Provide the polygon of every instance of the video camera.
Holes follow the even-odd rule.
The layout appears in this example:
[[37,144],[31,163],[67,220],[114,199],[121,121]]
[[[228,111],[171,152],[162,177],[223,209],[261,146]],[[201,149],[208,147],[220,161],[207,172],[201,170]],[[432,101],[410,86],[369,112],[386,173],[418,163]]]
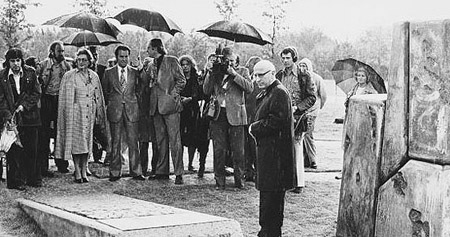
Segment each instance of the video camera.
[[215,53],[216,58],[214,62],[213,61],[212,71],[216,73],[225,74],[227,74],[228,69],[229,65],[229,61],[225,58],[224,54],[224,50],[221,44],[218,44],[220,45],[216,48]]

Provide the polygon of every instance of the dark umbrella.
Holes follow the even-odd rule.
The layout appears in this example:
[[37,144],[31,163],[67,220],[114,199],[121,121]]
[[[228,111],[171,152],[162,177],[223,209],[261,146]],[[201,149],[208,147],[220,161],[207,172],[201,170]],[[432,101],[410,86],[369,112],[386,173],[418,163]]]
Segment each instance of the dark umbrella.
[[103,18],[96,16],[90,13],[82,12],[78,12],[80,13],[75,13],[63,15],[50,20],[42,24],[45,25],[53,25],[61,27],[82,29],[94,32],[106,34],[115,37],[120,33],[120,30],[111,23],[107,21]]
[[370,66],[364,63],[352,58],[345,59],[336,61],[332,69],[332,75],[335,81],[337,86],[339,87],[347,94],[357,83],[355,76],[356,70],[360,67],[364,67],[368,73],[368,80],[372,85],[377,92],[381,94],[387,93],[384,81],[380,75]]
[[148,31],[157,31],[166,32],[174,36],[178,32],[183,33],[180,27],[170,19],[164,16],[158,12],[141,9],[135,8],[130,8],[125,10],[113,17],[113,18],[117,20],[122,24],[128,24],[137,26],[143,28]]
[[106,46],[111,44],[122,43],[112,36],[100,33],[96,33],[88,31],[82,31],[84,32],[79,32],[62,38],[61,41],[66,45],[70,45],[79,47],[86,46]]
[[227,39],[236,42],[244,42],[257,44],[259,45],[272,44],[272,41],[270,37],[259,29],[253,26],[246,23],[229,21],[222,20],[222,21],[215,22],[207,25],[196,31],[204,33],[211,37],[217,37]]

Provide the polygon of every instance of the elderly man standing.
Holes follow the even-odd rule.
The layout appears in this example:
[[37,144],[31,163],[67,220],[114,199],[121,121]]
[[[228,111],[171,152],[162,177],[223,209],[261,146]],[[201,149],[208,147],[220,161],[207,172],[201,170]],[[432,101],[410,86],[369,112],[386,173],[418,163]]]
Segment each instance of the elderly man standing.
[[304,182],[304,172],[303,151],[301,146],[304,133],[304,124],[306,120],[302,119],[307,110],[313,106],[316,100],[315,94],[316,92],[316,88],[309,72],[308,71],[302,72],[295,63],[298,59],[298,54],[295,47],[287,47],[282,50],[280,54],[284,69],[279,71],[276,75],[276,78],[281,81],[291,94],[293,106],[294,114],[300,121],[296,121],[299,129],[295,129],[295,141],[294,145],[295,149],[296,165],[296,175],[297,183],[296,188],[292,190],[295,193],[301,193],[305,185]]
[[[52,177],[54,175],[47,169],[49,168],[48,159],[50,152],[49,147],[50,139],[51,137],[56,138],[56,134],[58,107],[59,90],[62,78],[65,73],[71,69],[71,64],[65,59],[63,42],[59,41],[55,41],[50,45],[48,58],[41,62],[40,72],[38,72],[38,78],[42,88],[41,105],[41,111],[40,109],[42,125],[39,132],[38,160],[41,162],[42,176]],[[55,159],[55,163],[59,172],[64,173],[69,172],[68,167],[68,161],[61,159]]]
[[299,61],[298,65],[302,73],[309,72],[315,84],[317,89],[315,94],[316,98],[316,101],[313,106],[309,108],[306,112],[307,129],[304,135],[303,146],[304,150],[303,154],[304,154],[305,167],[309,167],[313,169],[317,169],[316,154],[316,147],[313,135],[314,130],[315,126],[315,121],[318,115],[320,109],[322,109],[326,101],[327,97],[323,80],[321,76],[313,72],[313,66],[311,60],[304,58]]
[[150,86],[152,86],[150,93],[150,116],[153,116],[153,120],[154,124],[159,156],[155,175],[150,176],[149,179],[169,179],[169,147],[171,152],[175,176],[175,184],[183,184],[183,180],[182,176],[184,172],[183,157],[183,149],[181,141],[180,126],[180,113],[182,109],[180,93],[186,85],[186,81],[180,63],[176,57],[167,55],[167,52],[161,40],[162,39],[152,39],[149,43],[147,50],[150,57],[154,59],[150,72]]
[[117,65],[106,70],[104,76],[102,83],[102,88],[104,88],[104,95],[107,106],[107,118],[110,123],[111,132],[112,154],[110,165],[110,181],[118,181],[121,177],[122,156],[121,152],[122,130],[126,135],[126,143],[129,149],[129,163],[131,176],[136,180],[146,180],[143,176],[140,162],[138,144],[138,128],[139,114],[138,97],[142,93],[138,84],[140,75],[138,70],[128,65],[129,63],[130,48],[125,45],[119,45],[115,50],[115,56],[117,60]]
[[257,95],[257,107],[254,122],[250,125],[249,130],[250,134],[255,138],[257,146],[257,179],[256,186],[260,193],[259,221],[261,229],[257,236],[266,237],[281,236],[281,228],[283,224],[284,200],[286,191],[294,187],[295,177],[294,153],[293,138],[293,119],[292,104],[289,93],[285,87],[275,78],[275,68],[273,64],[265,59],[255,64],[254,71],[257,86],[263,90]]
[[214,64],[211,73],[207,75],[203,87],[204,93],[213,97],[217,104],[217,112],[210,124],[211,134],[213,145],[214,172],[216,183],[216,190],[225,190],[225,163],[228,153],[233,160],[234,170],[234,184],[236,188],[243,189],[244,167],[245,157],[244,153],[245,139],[245,127],[248,123],[245,101],[245,94],[253,92],[253,85],[250,79],[248,68],[242,67],[237,67],[236,61],[237,57],[235,53],[232,52],[231,48],[224,48],[221,53],[223,54],[223,58],[219,57],[221,61]]

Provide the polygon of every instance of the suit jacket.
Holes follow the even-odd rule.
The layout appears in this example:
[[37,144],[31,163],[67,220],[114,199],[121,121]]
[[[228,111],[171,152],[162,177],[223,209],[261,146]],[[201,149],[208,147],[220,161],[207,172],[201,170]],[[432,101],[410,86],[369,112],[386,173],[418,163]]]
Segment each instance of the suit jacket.
[[232,126],[247,125],[248,121],[246,109],[245,97],[245,93],[251,93],[253,90],[253,85],[251,81],[248,69],[244,67],[239,67],[236,69],[237,75],[235,76],[229,76],[224,80],[224,76],[213,72],[207,75],[203,87],[204,93],[208,95],[212,95],[214,97],[221,96],[225,97],[226,108],[226,112],[228,121]]
[[150,80],[154,81],[150,94],[150,115],[154,116],[156,110],[163,115],[176,113],[182,111],[181,99],[180,92],[184,89],[186,82],[180,63],[176,57],[167,55],[162,55],[163,58],[158,73],[156,73],[156,63],[157,59],[155,59],[153,64],[151,65],[150,74],[155,76]]
[[0,100],[1,106],[8,110],[12,114],[21,104],[25,110],[17,114],[16,122],[20,126],[41,126],[39,102],[41,94],[41,90],[40,85],[37,80],[36,72],[35,72],[34,68],[24,65],[23,69],[22,67],[23,72],[22,76],[19,81],[20,85],[20,93],[16,99],[14,99],[12,88],[8,76],[9,70],[10,69],[6,68],[0,71],[0,92],[2,92],[0,96]]
[[122,93],[122,87],[119,78],[118,65],[114,66],[114,67],[107,69],[104,74],[104,79],[102,82],[102,87],[104,90],[105,102],[107,106],[107,119],[111,122],[117,122],[121,121],[124,108],[125,110],[125,114],[130,121],[131,122],[135,122],[139,121],[139,113],[138,98],[141,93],[141,87],[139,83],[139,71],[131,66],[127,65],[127,84],[125,89]]

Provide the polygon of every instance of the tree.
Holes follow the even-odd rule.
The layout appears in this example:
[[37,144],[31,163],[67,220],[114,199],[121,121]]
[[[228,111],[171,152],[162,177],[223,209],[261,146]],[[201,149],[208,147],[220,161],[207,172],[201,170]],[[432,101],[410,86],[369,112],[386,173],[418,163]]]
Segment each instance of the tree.
[[16,47],[20,46],[23,42],[28,40],[33,36],[26,34],[24,36],[24,30],[29,29],[32,25],[26,23],[24,12],[28,6],[38,6],[38,3],[32,3],[28,1],[24,2],[17,0],[4,0],[5,4],[0,7],[0,35],[3,42],[2,43],[1,47],[5,47],[9,48]]
[[102,16],[106,14],[107,13],[106,8],[105,9],[107,3],[106,0],[74,0],[73,6],[76,7],[81,8],[82,11],[84,11],[88,12],[97,16]]
[[238,5],[237,0],[216,0],[214,3],[220,14],[223,16],[224,20],[228,20],[229,21],[234,20],[237,16],[236,12]]
[[271,37],[272,42],[275,44],[271,46],[271,57],[273,58],[275,54],[275,46],[277,38],[277,37],[282,29],[284,29],[283,26],[284,20],[286,16],[286,12],[285,7],[286,9],[287,4],[291,2],[291,0],[267,0],[265,1],[269,9],[267,11],[263,11],[263,16],[268,18],[269,19],[270,19],[272,31],[270,35]]

